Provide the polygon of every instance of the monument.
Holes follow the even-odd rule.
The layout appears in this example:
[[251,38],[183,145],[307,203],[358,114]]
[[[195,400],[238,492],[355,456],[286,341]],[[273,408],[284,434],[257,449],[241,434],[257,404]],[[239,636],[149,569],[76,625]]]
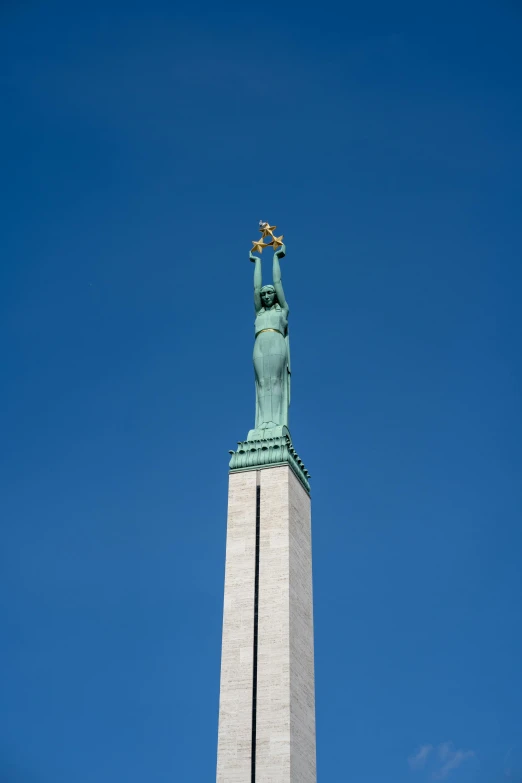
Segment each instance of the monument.
[[[261,240],[253,242],[250,259],[254,264],[255,339],[253,356],[256,397],[255,426],[231,454],[230,464],[218,738],[217,783],[316,783],[315,716],[312,590],[310,476],[293,445],[288,423],[291,383],[289,328],[289,308],[282,285],[280,262],[287,252],[282,238],[274,235],[276,227],[260,220]],[[252,254],[273,247],[273,284],[263,286],[261,257]]]

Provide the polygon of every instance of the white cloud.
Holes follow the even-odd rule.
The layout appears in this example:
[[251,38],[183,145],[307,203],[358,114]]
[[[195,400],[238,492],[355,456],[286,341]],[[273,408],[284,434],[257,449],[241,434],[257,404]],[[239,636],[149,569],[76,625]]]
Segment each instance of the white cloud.
[[[436,767],[433,772],[433,779],[445,779],[451,772],[459,767],[467,760],[475,756],[474,751],[460,749],[456,750],[452,742],[443,742],[436,749],[436,754],[438,758],[438,762]],[[408,763],[411,769],[415,771],[423,769],[426,764],[427,760],[434,748],[432,744],[426,744],[421,746],[413,755],[408,758]]]
[[427,744],[420,747],[417,752],[408,758],[408,764],[412,770],[422,769],[426,762],[427,758],[433,749],[433,747],[431,744]]
[[475,753],[471,750],[454,750],[452,742],[445,742],[439,746],[438,751],[439,759],[443,762],[438,772],[434,773],[434,777],[440,779],[444,779],[451,771],[460,767],[463,762],[468,759],[474,757]]

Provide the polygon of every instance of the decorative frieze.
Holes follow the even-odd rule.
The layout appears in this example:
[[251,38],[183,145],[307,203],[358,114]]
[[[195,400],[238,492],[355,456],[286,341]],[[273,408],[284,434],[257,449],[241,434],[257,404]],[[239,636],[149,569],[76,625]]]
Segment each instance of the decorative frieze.
[[249,439],[243,442],[238,442],[238,447],[236,451],[228,451],[231,455],[229,466],[231,472],[257,469],[287,464],[291,467],[296,476],[301,482],[308,493],[310,493],[309,474],[293,445],[288,428],[278,428],[281,434],[274,437],[250,439],[253,433],[258,434],[259,430],[249,432]]

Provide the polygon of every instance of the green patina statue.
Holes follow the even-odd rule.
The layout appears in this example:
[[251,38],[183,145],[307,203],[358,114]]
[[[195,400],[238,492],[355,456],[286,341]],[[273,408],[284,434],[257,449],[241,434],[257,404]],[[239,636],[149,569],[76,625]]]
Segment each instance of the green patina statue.
[[290,360],[288,322],[289,307],[285,297],[281,279],[280,261],[287,253],[283,243],[275,252],[273,258],[273,285],[262,286],[262,271],[260,258],[250,253],[250,260],[255,263],[254,277],[255,337],[253,357],[256,387],[256,413],[255,430],[260,431],[270,430],[276,427],[288,426],[288,410],[290,402]]
[[[262,285],[262,274],[261,259],[250,251],[250,260],[255,263],[254,276],[255,340],[253,355],[256,392],[256,410],[255,429],[250,430],[245,441],[238,442],[237,450],[229,452],[231,456],[229,465],[231,472],[266,468],[276,466],[289,465],[308,493],[310,492],[309,474],[293,445],[288,426],[288,412],[290,401],[290,357],[288,323],[289,307],[285,297],[281,280],[280,260],[287,254],[282,236],[276,237],[273,232],[276,227],[260,221],[261,239],[253,242],[253,249],[261,253],[264,248],[272,246],[275,251],[273,258],[273,285]],[[270,243],[262,241],[267,237],[271,237]]]

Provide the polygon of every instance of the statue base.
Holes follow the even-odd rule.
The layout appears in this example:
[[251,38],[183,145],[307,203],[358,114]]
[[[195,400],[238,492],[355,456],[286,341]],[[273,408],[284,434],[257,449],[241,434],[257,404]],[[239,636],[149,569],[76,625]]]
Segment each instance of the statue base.
[[287,436],[291,437],[288,429],[285,425],[281,425],[270,428],[260,429],[253,429],[248,432],[247,441],[270,440],[270,439],[279,438]]
[[286,464],[290,467],[308,493],[310,493],[309,474],[293,446],[290,433],[286,426],[282,425],[267,429],[254,429],[249,431],[246,442],[239,442],[237,451],[229,451],[231,457],[229,465],[231,473],[240,471],[255,470]]

